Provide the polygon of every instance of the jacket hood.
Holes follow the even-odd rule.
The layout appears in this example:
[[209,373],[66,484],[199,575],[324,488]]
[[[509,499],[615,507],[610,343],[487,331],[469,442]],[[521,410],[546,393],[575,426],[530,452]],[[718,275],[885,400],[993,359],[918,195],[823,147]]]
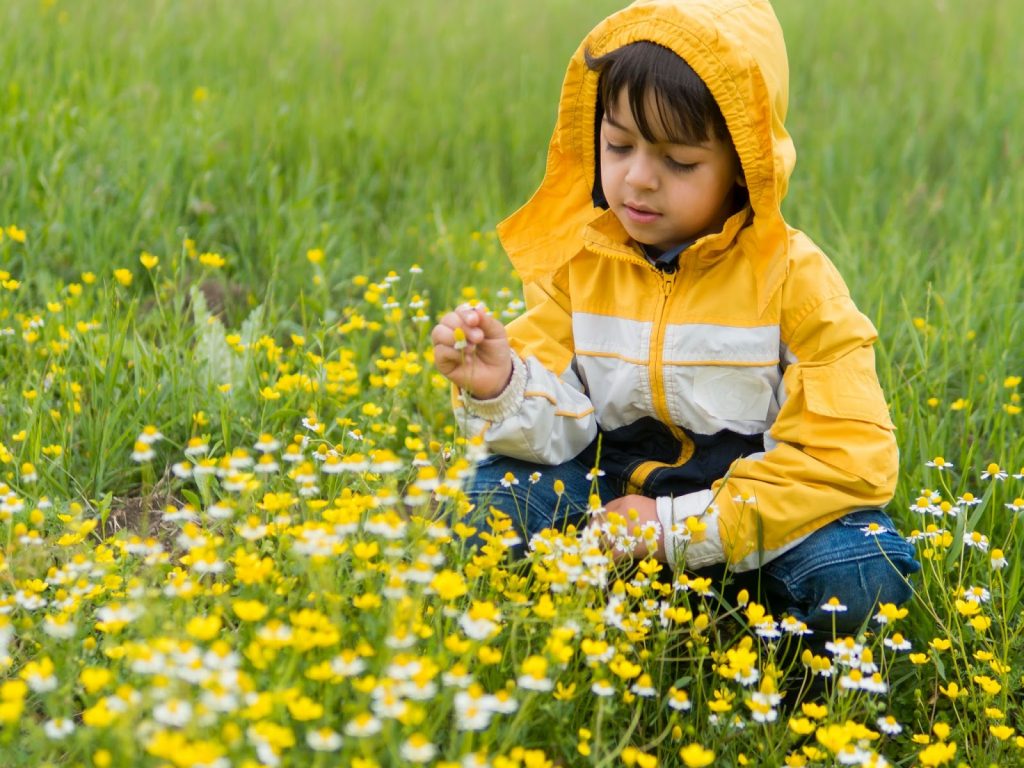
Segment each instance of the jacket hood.
[[523,282],[530,282],[556,270],[581,249],[584,229],[603,212],[593,201],[598,94],[598,75],[587,68],[583,53],[599,56],[635,41],[650,41],[668,48],[681,56],[707,85],[726,121],[745,176],[753,214],[747,239],[752,238],[747,252],[759,277],[759,304],[765,304],[785,276],[788,233],[780,208],[797,155],[784,125],[788,101],[788,62],[781,28],[768,0],[640,0],[600,22],[584,39],[570,61],[562,87],[555,130],[549,146],[544,180],[532,199],[497,227],[501,241]]

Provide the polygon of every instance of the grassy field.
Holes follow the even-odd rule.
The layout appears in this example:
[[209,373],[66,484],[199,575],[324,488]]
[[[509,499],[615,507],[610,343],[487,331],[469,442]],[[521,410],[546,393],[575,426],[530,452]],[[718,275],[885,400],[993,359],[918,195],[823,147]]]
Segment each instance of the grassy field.
[[[564,65],[584,33],[618,3],[538,0],[528,2],[259,0],[8,0],[0,6],[0,624],[0,765],[13,766],[495,765],[1013,765],[1024,761],[1024,661],[1019,514],[1024,511],[1024,230],[1023,17],[1010,3],[779,1],[791,62],[790,126],[799,154],[785,214],[828,251],[880,333],[878,366],[901,442],[902,477],[889,513],[916,542],[924,567],[905,616],[890,608],[852,641],[856,658],[793,659],[791,638],[768,640],[757,604],[725,605],[699,585],[595,566],[573,571],[579,545],[569,536],[549,545],[563,553],[510,566],[498,541],[473,557],[437,507],[458,508],[458,484],[468,467],[443,380],[431,370],[427,337],[435,315],[465,298],[482,298],[506,319],[521,309],[519,288],[492,231],[539,183]],[[813,669],[832,671],[824,704],[776,703],[773,692]]]

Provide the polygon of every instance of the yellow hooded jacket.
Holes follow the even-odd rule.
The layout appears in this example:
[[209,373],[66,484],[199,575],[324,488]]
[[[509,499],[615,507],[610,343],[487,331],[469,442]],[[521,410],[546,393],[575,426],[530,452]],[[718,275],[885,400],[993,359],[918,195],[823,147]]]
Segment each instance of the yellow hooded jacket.
[[[642,0],[607,18],[586,37],[568,65],[542,186],[526,204],[498,227],[501,240],[524,284],[528,310],[507,327],[515,354],[513,382],[495,401],[460,400],[471,431],[483,433],[491,451],[545,464],[597,456],[596,437],[601,434],[600,461],[633,490],[656,498],[671,563],[696,568],[726,561],[739,570],[757,568],[803,540],[809,533],[855,509],[883,505],[893,496],[898,460],[892,425],[874,367],[875,328],[856,308],[840,275],[816,245],[784,221],[780,207],[795,160],[795,150],[784,125],[788,96],[788,66],[782,32],[770,5],[763,0]],[[678,270],[670,274],[654,267],[611,212],[595,206],[595,135],[599,77],[585,66],[584,51],[597,56],[641,39],[657,43],[678,53],[705,82],[723,112],[745,175],[750,204],[727,221],[720,232],[700,238],[680,254]],[[687,543],[686,518],[700,515],[706,529]]]

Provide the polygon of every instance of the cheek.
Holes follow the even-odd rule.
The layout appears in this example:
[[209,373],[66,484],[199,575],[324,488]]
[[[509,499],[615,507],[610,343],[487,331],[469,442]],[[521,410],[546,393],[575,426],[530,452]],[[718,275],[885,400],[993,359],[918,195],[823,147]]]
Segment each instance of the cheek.
[[692,177],[687,184],[683,185],[680,195],[695,206],[717,208],[717,203],[722,196],[718,178],[712,174],[700,174]]

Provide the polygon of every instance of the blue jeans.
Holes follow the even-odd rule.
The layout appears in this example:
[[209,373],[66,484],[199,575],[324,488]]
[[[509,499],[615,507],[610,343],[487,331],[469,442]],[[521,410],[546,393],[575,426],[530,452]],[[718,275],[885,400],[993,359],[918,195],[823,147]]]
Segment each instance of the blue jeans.
[[[724,565],[698,570],[695,575],[712,577],[727,600],[742,588],[759,597],[778,619],[785,613],[805,622],[810,629],[828,635],[854,633],[870,619],[879,603],[903,603],[913,594],[906,578],[919,569],[912,546],[901,537],[889,517],[879,509],[865,509],[851,513],[820,528],[795,547],[756,570],[738,573],[728,571]],[[540,465],[494,454],[480,462],[465,492],[476,507],[473,524],[484,529],[488,507],[495,506],[510,517],[523,543],[516,548],[519,555],[531,537],[543,529],[585,525],[590,494],[595,491],[605,503],[624,494],[624,488],[606,477],[586,478],[591,468],[576,459],[557,466]],[[821,609],[834,596],[847,608],[841,612],[828,612]],[[861,529],[873,522],[886,529],[884,534],[868,536]],[[556,494],[553,485],[556,480],[564,482],[564,494]],[[534,483],[529,479],[535,472],[541,475]],[[510,474],[518,483],[513,485],[506,479]]]

